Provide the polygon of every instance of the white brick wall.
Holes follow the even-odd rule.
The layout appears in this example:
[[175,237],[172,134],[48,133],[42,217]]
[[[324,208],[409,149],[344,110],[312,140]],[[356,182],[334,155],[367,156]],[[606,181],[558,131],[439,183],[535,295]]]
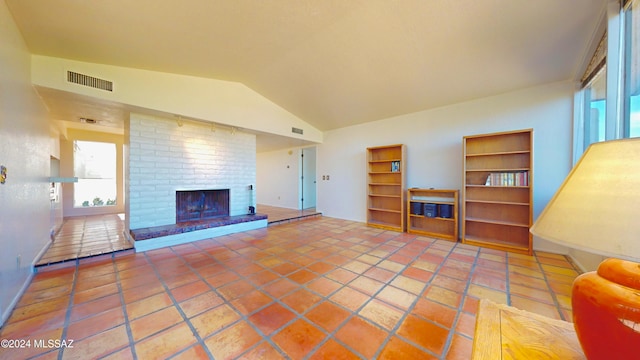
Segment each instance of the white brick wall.
[[247,214],[249,205],[255,206],[255,197],[248,189],[249,184],[255,187],[256,175],[256,136],[238,131],[233,135],[227,128],[217,128],[214,133],[209,125],[190,121],[183,121],[183,126],[178,126],[176,119],[168,119],[131,114],[129,138],[129,221],[131,230],[160,225],[175,224],[175,190],[221,189],[230,189],[230,215]]

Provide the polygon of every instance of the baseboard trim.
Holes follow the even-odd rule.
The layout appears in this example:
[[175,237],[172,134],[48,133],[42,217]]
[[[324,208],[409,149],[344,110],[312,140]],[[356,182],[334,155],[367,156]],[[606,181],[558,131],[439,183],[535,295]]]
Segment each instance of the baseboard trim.
[[9,305],[5,310],[0,321],[0,328],[2,328],[11,315],[16,306],[30,285],[34,275],[33,266],[32,264],[29,274],[19,290],[16,294],[13,299],[9,304]]
[[574,266],[575,267],[582,273],[588,272],[587,268],[578,260],[573,256],[571,254],[567,254],[565,255]]

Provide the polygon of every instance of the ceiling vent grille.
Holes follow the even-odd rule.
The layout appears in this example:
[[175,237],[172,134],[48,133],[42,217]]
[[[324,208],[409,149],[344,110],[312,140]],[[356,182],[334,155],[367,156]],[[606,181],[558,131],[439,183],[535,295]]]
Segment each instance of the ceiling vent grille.
[[113,92],[113,83],[110,81],[78,73],[70,71],[67,71],[67,80],[68,82],[82,85],[98,89]]
[[294,133],[302,135],[303,133],[303,129],[292,127],[292,133]]

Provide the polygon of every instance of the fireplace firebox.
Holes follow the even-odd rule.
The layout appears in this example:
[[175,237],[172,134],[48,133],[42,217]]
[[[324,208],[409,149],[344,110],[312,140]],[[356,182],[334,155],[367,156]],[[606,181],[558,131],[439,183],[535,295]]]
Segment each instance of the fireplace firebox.
[[229,216],[229,189],[218,189],[216,190],[200,190],[176,191],[176,223],[198,220],[218,218],[220,217]]

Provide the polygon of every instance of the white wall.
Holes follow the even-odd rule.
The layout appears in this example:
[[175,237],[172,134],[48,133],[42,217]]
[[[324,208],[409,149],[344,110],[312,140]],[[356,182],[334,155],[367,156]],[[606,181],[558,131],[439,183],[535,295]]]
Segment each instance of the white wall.
[[[53,183],[53,188],[54,198],[50,202],[50,233],[55,234],[61,227],[63,223],[63,209],[62,188],[61,183]],[[54,128],[50,126],[50,176],[55,177],[60,177],[60,133]]]
[[257,204],[275,206],[293,209],[299,209],[299,181],[300,149],[296,148],[258,153],[256,157],[256,194]]
[[[54,235],[58,230],[62,227],[64,218],[63,213],[62,184],[58,182],[52,183],[52,187],[53,197],[50,202],[50,234]],[[58,177],[60,174],[60,162],[58,158],[54,158],[52,154],[50,161],[50,175],[53,177]]]
[[32,264],[49,241],[50,223],[49,177],[50,169],[50,143],[49,125],[45,108],[31,85],[30,72],[30,55],[22,38],[4,2],[0,2],[0,75],[0,165],[6,166],[8,170],[6,184],[0,184],[0,298],[1,325],[6,320],[19,297],[29,283],[32,273]]
[[574,263],[580,270],[584,272],[591,271],[595,271],[600,263],[605,260],[608,256],[599,255],[575,249],[569,249],[567,255],[571,258]]
[[[37,85],[84,95],[115,102],[213,122],[314,142],[322,142],[322,132],[267,99],[241,83],[137,69],[76,61],[66,59],[32,55],[32,82]],[[66,71],[73,71],[113,82],[113,93],[67,82]],[[291,132],[292,127],[303,129],[304,135],[295,134]]]
[[366,222],[366,147],[403,143],[407,145],[407,187],[425,187],[461,189],[462,179],[462,136],[469,135],[530,128],[534,128],[534,217],[538,216],[570,170],[572,147],[572,111],[573,85],[568,82],[559,82],[453,105],[326,132],[323,144],[317,145],[317,173],[330,175],[330,181],[318,180],[318,210],[327,216]]
[[249,205],[255,205],[248,187],[256,184],[256,135],[238,131],[232,135],[228,129],[217,129],[214,133],[209,125],[185,120],[182,127],[178,125],[176,120],[149,116],[132,113],[129,121],[128,200],[130,229],[135,229],[176,223],[176,190],[223,189],[230,189],[230,216],[247,214]]

